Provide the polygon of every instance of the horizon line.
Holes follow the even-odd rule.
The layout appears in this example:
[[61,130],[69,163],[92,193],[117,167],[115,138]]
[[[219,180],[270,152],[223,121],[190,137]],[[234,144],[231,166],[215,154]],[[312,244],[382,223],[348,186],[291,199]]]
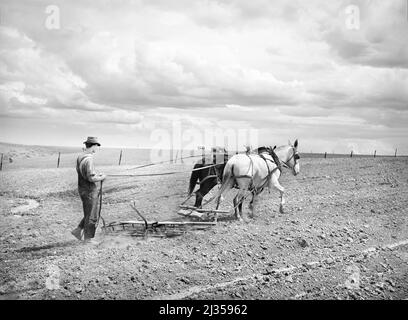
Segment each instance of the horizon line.
[[[53,145],[31,144],[25,144],[8,142],[0,141],[0,144],[5,144],[21,146],[35,147],[62,148],[77,148],[81,149],[84,148],[79,146],[65,145]],[[344,153],[322,152],[300,152],[300,154],[320,154],[324,155],[325,153],[329,156],[330,155],[343,155],[350,156],[350,153],[353,152],[353,156],[370,156],[374,157],[374,152],[369,154],[365,153],[357,153],[350,149],[350,152]],[[134,147],[112,146],[103,146],[102,144],[101,148],[112,149],[145,149],[149,150],[156,149],[160,150],[161,149],[149,147]],[[402,154],[398,155],[392,154],[380,154],[376,153],[376,157],[387,157],[385,156],[392,157],[407,157],[408,155]],[[167,149],[161,148],[163,150],[182,150],[180,149],[170,149],[172,148]],[[188,151],[196,151],[194,148]],[[233,150],[230,152],[237,152],[237,150]]]

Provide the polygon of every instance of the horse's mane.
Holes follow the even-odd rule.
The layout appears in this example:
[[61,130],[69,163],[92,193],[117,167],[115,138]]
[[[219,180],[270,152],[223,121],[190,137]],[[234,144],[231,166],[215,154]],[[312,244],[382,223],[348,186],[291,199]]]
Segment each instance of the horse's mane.
[[254,151],[259,154],[259,153],[268,152],[268,151],[270,148],[265,146],[261,146],[261,147],[256,148]]
[[282,149],[290,147],[289,145],[281,145],[283,146],[276,147],[276,149],[274,150],[278,151],[282,150]]

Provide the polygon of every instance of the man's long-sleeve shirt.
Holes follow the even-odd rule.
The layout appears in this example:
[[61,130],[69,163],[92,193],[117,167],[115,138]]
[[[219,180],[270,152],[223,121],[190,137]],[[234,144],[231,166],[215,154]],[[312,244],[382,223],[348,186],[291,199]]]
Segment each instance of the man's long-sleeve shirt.
[[84,153],[79,155],[77,161],[76,169],[78,174],[78,190],[80,193],[85,192],[89,193],[97,191],[97,187],[96,182],[101,180],[97,178],[97,173],[95,172],[93,160],[93,155],[90,153]]

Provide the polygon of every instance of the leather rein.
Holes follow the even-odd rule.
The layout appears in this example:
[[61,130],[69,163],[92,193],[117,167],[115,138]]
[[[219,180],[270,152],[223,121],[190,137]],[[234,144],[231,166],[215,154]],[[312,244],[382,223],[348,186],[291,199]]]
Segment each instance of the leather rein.
[[290,167],[288,164],[289,161],[293,158],[294,158],[294,165],[295,167],[297,163],[297,160],[301,159],[300,158],[300,157],[297,151],[296,152],[294,147],[292,147],[292,156],[287,160],[286,161],[280,160],[282,163],[284,167],[291,169],[293,169],[293,167]]

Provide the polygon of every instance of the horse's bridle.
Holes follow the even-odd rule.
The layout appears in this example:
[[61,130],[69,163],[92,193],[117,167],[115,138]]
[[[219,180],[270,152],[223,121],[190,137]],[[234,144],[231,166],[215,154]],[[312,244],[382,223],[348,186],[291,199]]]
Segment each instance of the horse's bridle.
[[[287,168],[292,169],[296,166],[297,162],[300,158],[300,157],[297,151],[295,151],[295,147],[292,147],[292,155],[286,162],[282,160],[279,160],[282,162],[283,166],[285,166]],[[289,166],[288,163],[293,157],[294,159],[294,166],[292,167]]]

